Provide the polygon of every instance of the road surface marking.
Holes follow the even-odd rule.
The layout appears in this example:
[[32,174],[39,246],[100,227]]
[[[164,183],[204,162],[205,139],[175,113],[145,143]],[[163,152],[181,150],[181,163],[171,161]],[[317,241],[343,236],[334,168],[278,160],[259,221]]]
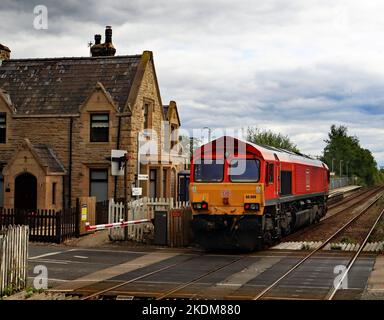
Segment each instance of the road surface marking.
[[49,256],[60,254],[64,252],[65,251],[60,251],[56,252],[53,252],[40,255],[32,257],[27,258],[30,260],[33,260]]
[[[57,282],[64,282],[73,281],[71,280],[57,279],[53,278],[49,278],[48,280],[50,281]],[[35,277],[33,276],[29,276],[28,279],[35,279]]]
[[62,264],[67,265],[71,263],[71,261],[65,260],[56,260],[40,259],[35,259],[32,261],[39,263],[57,264]]

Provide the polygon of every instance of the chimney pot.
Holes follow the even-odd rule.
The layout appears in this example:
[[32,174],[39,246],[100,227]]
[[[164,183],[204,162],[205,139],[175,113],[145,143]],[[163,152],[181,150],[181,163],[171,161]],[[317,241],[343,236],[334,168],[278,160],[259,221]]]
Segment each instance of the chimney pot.
[[93,57],[106,56],[114,56],[116,52],[116,50],[113,45],[112,42],[112,30],[111,26],[106,26],[105,35],[105,43],[101,44],[101,35],[97,34],[95,34],[95,43],[91,48],[91,54]]
[[112,27],[110,26],[106,26],[105,35],[105,43],[112,43]]
[[95,45],[101,44],[101,35],[99,34],[95,34],[94,38],[95,40]]

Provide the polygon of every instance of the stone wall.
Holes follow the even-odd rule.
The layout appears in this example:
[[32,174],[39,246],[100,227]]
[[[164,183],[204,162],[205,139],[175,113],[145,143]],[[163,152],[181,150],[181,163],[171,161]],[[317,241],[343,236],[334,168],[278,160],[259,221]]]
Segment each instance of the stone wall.
[[9,48],[6,47],[0,44],[0,61],[3,60],[11,59],[10,58],[10,52]]

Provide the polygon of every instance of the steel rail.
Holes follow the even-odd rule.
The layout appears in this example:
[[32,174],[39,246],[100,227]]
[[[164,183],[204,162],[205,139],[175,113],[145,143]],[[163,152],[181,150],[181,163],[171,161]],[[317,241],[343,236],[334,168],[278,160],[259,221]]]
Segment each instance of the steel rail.
[[[87,296],[81,298],[80,300],[89,300],[93,298],[97,297],[103,294],[114,290],[124,286],[131,283],[142,279],[160,272],[164,271],[181,264],[194,258],[196,258],[196,256],[187,259],[180,262],[174,263],[170,265],[153,271],[137,277],[124,282],[102,290],[98,291]],[[81,288],[78,290],[81,291]]]
[[350,200],[345,203],[352,202],[349,206],[344,209],[341,209],[341,210],[334,213],[334,214],[323,217],[320,221],[323,221],[331,218],[335,216],[338,216],[343,213],[351,209],[351,208],[359,206],[362,203],[368,199],[384,191],[384,187],[378,187],[373,190],[369,190],[371,191],[369,192],[362,193],[355,198],[360,198],[361,196],[365,196],[355,202],[353,202],[354,199],[348,199]]
[[[355,198],[358,197],[362,196],[371,192],[372,191],[380,189],[378,188],[372,188],[363,190],[360,189],[356,191],[339,201],[329,204],[328,209],[333,209],[339,206],[349,202]],[[329,197],[328,200],[330,200]]]
[[[352,202],[352,206],[355,204],[359,203],[361,200],[356,200],[358,201],[354,202],[355,199],[362,198],[364,199],[370,196],[375,194],[375,193],[379,192],[384,189],[383,188],[382,186],[374,188],[366,190],[365,190],[357,194],[353,194],[344,199],[340,202],[337,202],[329,206],[328,205],[328,210],[333,210],[342,205]],[[343,209],[338,212],[344,211],[344,209]],[[335,213],[336,214],[339,212]]]
[[356,220],[368,211],[368,209],[372,207],[380,198],[380,197],[375,198],[370,204],[359,213],[346,223],[327,239],[317,248],[313,250],[301,260],[276,280],[270,285],[253,298],[253,300],[258,300],[264,296],[264,295],[275,287],[284,279],[304,263],[314,255],[326,246],[331,240],[337,236]]
[[[375,195],[379,194],[380,192],[384,191],[384,187],[380,187],[374,190],[375,191],[370,190],[370,192],[367,196],[364,192],[365,197],[353,203],[344,209],[341,210],[331,215],[327,215],[320,220],[320,222],[327,221],[327,220],[340,215],[343,213],[348,212],[353,208],[358,206],[362,203],[368,202],[367,201],[367,200]],[[315,223],[317,224],[312,224],[294,232],[291,234],[283,238],[286,241],[290,241],[289,239],[293,237],[296,237],[304,234],[310,231],[311,231],[315,230],[323,226],[319,223]],[[361,194],[357,196],[360,198],[363,194]]]
[[337,284],[327,295],[325,298],[327,300],[332,300],[346,277],[359,256],[363,250],[368,241],[376,226],[382,217],[384,213],[384,210],[382,210],[369,231],[362,244],[358,250],[349,262],[346,269],[343,274],[343,275]]
[[[109,288],[104,289],[82,298],[79,300],[89,300],[96,297],[124,286],[131,283],[142,279],[157,273],[167,270],[176,266],[182,264],[187,261],[194,259],[196,256],[193,257],[177,263],[172,264],[168,266],[162,268],[145,274],[116,285]],[[234,260],[229,263],[214,269],[200,276],[169,291],[165,293],[161,293],[159,297],[156,298],[156,300],[160,300],[198,281],[209,275],[210,275],[235,263],[248,256],[249,255],[243,255],[239,258]],[[201,254],[197,256],[202,256]],[[81,291],[81,289],[78,290]]]
[[161,300],[169,296],[174,293],[179,291],[196,282],[210,275],[227,267],[239,261],[245,257],[247,257],[248,256],[243,256],[230,262],[223,266],[221,266],[202,275],[196,278],[173,289],[172,289],[156,298],[156,300]]

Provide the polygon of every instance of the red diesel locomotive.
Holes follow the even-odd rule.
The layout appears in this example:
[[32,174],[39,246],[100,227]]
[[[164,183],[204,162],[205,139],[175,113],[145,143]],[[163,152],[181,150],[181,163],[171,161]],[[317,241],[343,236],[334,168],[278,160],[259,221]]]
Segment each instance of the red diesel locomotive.
[[319,221],[327,213],[327,201],[329,189],[329,171],[327,166],[322,162],[303,155],[272,147],[258,145],[232,137],[224,136],[200,147],[194,154],[191,166],[191,173],[189,191],[193,216],[192,225],[195,241],[202,246],[209,249],[242,249],[253,250],[280,240],[284,236],[302,227]]

